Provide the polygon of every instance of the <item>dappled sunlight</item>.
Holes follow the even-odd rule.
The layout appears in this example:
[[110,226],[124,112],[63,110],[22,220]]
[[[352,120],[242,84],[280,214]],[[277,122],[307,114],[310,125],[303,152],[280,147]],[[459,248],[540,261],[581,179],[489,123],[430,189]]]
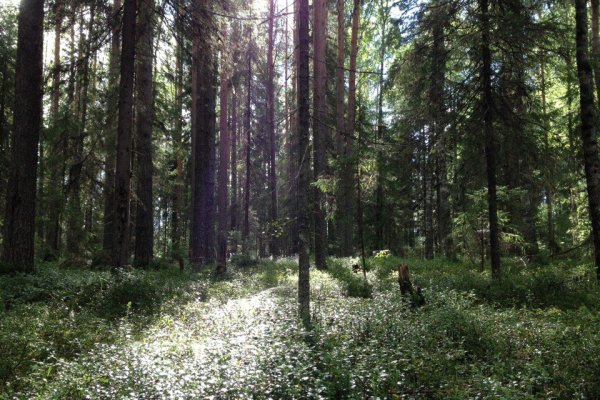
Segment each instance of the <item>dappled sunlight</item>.
[[[542,397],[554,392],[566,397],[593,393],[600,385],[594,373],[600,365],[595,354],[600,350],[597,315],[598,301],[579,307],[540,306],[538,302],[553,298],[535,291],[543,285],[555,286],[560,273],[570,272],[575,280],[587,275],[592,267],[567,270],[560,265],[548,267],[550,280],[529,272],[513,277],[513,286],[527,288],[530,307],[497,307],[500,302],[519,301],[519,291],[503,293],[493,288],[484,293],[490,277],[472,275],[460,265],[396,259],[369,259],[367,278],[373,289],[368,299],[349,292],[349,283],[363,276],[352,272],[352,259],[329,259],[329,271],[311,270],[312,330],[306,331],[297,317],[297,266],[291,260],[263,261],[251,268],[232,267],[225,277],[197,279],[197,274],[171,275],[160,272],[133,271],[126,286],[112,286],[109,275],[100,274],[104,295],[127,300],[125,289],[133,281],[139,288],[125,314],[115,319],[82,319],[91,317],[70,310],[63,313],[30,306],[30,323],[50,323],[55,334],[70,335],[65,322],[75,317],[81,327],[76,336],[83,339],[90,330],[94,341],[61,356],[58,337],[39,344],[51,348],[51,355],[32,365],[28,373],[13,380],[14,390],[7,390],[8,398],[83,398],[106,399],[287,398],[310,399],[381,397],[446,398],[449,392],[460,398],[503,396],[507,398]],[[403,262],[411,264],[414,280],[424,283],[428,305],[415,309],[400,295],[392,266]],[[78,289],[78,273],[49,269],[43,281],[65,279],[64,298],[68,298],[68,287]],[[149,304],[148,293],[163,298],[155,304]],[[152,318],[142,318],[144,309],[155,309]],[[5,319],[3,323],[21,327],[17,321]],[[20,297],[29,293],[25,279]],[[98,305],[116,304],[102,297]],[[96,326],[97,321],[106,321],[106,326]],[[93,274],[87,285],[96,282]]]

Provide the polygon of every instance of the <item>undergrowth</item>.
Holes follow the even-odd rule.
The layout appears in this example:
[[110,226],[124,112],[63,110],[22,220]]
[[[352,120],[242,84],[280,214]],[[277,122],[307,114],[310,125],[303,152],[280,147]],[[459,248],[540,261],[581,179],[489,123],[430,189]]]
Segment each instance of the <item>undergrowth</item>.
[[[296,264],[295,260],[261,261],[238,260],[224,277],[205,272],[195,273],[167,269],[130,271],[118,277],[102,271],[63,269],[54,264],[40,265],[35,275],[0,276],[0,398],[45,399],[98,398],[102,399],[293,398],[486,399],[600,398],[600,295],[591,265],[559,263],[537,267],[507,260],[503,280],[492,283],[488,274],[446,261],[401,260],[387,256],[368,259],[367,280],[352,271],[353,259],[329,259],[328,271],[311,270],[313,329],[306,331],[296,318]],[[414,282],[423,287],[427,304],[420,308],[410,307],[398,292],[395,269],[401,262],[409,265]]]

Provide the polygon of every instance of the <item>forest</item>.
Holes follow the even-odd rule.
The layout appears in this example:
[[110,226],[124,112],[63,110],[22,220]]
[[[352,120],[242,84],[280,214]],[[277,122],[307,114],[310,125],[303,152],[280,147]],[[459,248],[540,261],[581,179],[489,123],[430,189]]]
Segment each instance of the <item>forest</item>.
[[598,139],[600,111],[600,0],[0,0],[0,399],[599,399],[600,393],[600,162]]

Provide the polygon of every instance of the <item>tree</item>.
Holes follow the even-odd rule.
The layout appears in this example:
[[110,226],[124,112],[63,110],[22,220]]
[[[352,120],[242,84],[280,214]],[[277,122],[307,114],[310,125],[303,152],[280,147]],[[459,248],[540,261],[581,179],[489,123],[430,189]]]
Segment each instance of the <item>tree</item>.
[[104,134],[105,159],[104,164],[105,177],[104,182],[104,202],[103,227],[103,251],[107,259],[112,256],[113,250],[115,229],[114,225],[115,213],[115,191],[116,137],[117,128],[114,122],[116,120],[113,110],[118,106],[118,86],[120,63],[120,56],[121,26],[119,17],[119,13],[121,8],[121,0],[114,0],[109,22],[112,27],[111,40],[111,48],[109,56],[109,71],[108,88],[109,92],[107,103],[106,128]]
[[114,198],[114,231],[112,251],[113,251],[112,264],[115,269],[121,268],[127,264],[129,257],[130,203],[131,155],[131,144],[133,125],[133,106],[136,24],[136,0],[125,0],[123,8],[121,54],[117,136],[117,143]]
[[[219,148],[218,191],[217,192],[218,216],[217,251],[217,272],[222,273],[226,272],[227,252],[228,215],[229,209],[228,193],[230,146],[228,119],[228,102],[230,78],[229,77],[229,63],[227,51],[224,47],[221,52],[220,98],[219,135],[220,133]],[[223,44],[227,39],[227,27],[224,22],[221,29]]]
[[358,49],[358,41],[361,0],[355,0],[352,15],[350,54],[349,87],[348,88],[348,111],[347,115],[346,128],[343,132],[344,140],[344,151],[342,159],[342,171],[341,182],[343,194],[343,202],[341,212],[344,214],[341,231],[342,241],[341,254],[345,256],[352,256],[353,247],[354,205],[355,195],[354,181],[355,183],[354,152],[353,148],[355,129],[356,99],[356,69]]
[[305,326],[310,325],[310,286],[309,265],[310,222],[309,215],[306,211],[309,207],[308,201],[310,165],[307,157],[309,142],[309,126],[310,122],[309,109],[309,19],[308,0],[299,0],[299,9],[297,15],[296,27],[298,34],[298,61],[297,65],[298,83],[297,95],[298,115],[297,135],[298,139],[298,186],[297,190],[298,202],[297,214],[299,238],[298,248],[299,252],[299,277],[298,284],[299,314]]
[[[344,162],[345,150],[346,127],[344,103],[345,95],[345,82],[344,84],[345,71],[345,0],[337,0],[337,59],[335,84],[336,92],[336,153],[340,171],[342,171]],[[345,196],[344,183],[340,182],[336,191],[336,201],[338,210],[336,215],[337,229],[342,235],[342,240],[346,245],[346,223],[345,219],[349,216],[343,216],[342,210],[345,204]],[[340,247],[340,254],[344,253],[343,244]]]
[[34,270],[34,244],[36,204],[35,206],[38,153],[42,113],[42,83],[44,0],[22,0],[20,4],[18,23],[18,39],[17,43],[15,102],[13,118],[14,127],[11,150],[10,173],[6,205],[2,262],[6,264],[10,270],[28,272]]
[[139,10],[137,26],[138,37],[136,51],[136,180],[136,191],[137,197],[135,227],[135,245],[134,262],[136,266],[145,267],[152,261],[153,255],[154,232],[153,227],[154,223],[153,212],[153,179],[152,130],[154,119],[153,102],[154,104],[153,83],[153,28],[154,0],[147,0]]
[[592,235],[594,248],[596,272],[600,281],[600,160],[598,152],[597,134],[594,99],[592,81],[592,70],[588,55],[588,43],[587,0],[575,0],[576,18],[576,49],[577,71],[580,95],[580,113],[581,123],[580,132],[582,141],[589,210],[592,227]]
[[[50,171],[49,183],[47,186],[46,209],[47,219],[45,233],[45,244],[46,250],[52,258],[57,258],[59,253],[60,221],[60,213],[62,205],[62,193],[64,178],[62,168],[52,167]],[[61,86],[61,56],[60,52],[61,46],[61,32],[63,17],[63,8],[59,2],[55,2],[54,7],[54,22],[55,26],[54,37],[54,63],[52,73],[52,96],[50,110],[50,115],[53,129],[59,130],[59,117]],[[53,157],[51,161],[55,162],[59,161],[59,157]]]
[[[379,15],[381,27],[380,37],[379,80],[378,84],[377,117],[377,140],[381,142],[383,138],[384,123],[383,118],[383,100],[384,78],[384,67],[386,51],[386,27],[389,10],[387,1],[380,0],[379,9]],[[385,199],[384,192],[384,180],[383,155],[380,149],[377,153],[377,172],[376,193],[375,216],[375,250],[381,250],[384,246],[384,203]]]
[[[276,223],[278,218],[277,184],[276,168],[276,145],[275,122],[275,106],[274,83],[274,59],[273,55],[274,39],[274,24],[275,4],[274,0],[269,0],[268,35],[267,64],[266,100],[267,110],[267,127],[269,142],[269,177],[268,184],[270,196],[270,222],[273,227]],[[274,255],[279,255],[279,239],[277,233],[272,231],[270,241],[270,253]]]
[[74,114],[77,119],[76,125],[77,129],[76,135],[72,139],[70,147],[71,161],[69,166],[68,179],[66,190],[67,198],[67,213],[66,246],[68,254],[76,260],[80,259],[83,252],[85,233],[83,229],[82,189],[85,159],[84,154],[85,139],[87,135],[86,126],[88,122],[91,48],[91,39],[94,32],[95,10],[95,3],[91,3],[89,12],[88,33],[87,41],[83,33],[83,28],[85,20],[83,7],[80,8],[80,27],[78,49],[78,57],[82,67],[77,69],[76,94],[73,104]]
[[245,142],[244,146],[245,162],[245,172],[243,208],[243,217],[242,236],[244,253],[248,253],[248,240],[250,229],[249,222],[251,175],[250,170],[251,153],[250,149],[251,131],[251,101],[252,79],[252,58],[251,47],[252,35],[251,27],[247,29],[249,39],[248,40],[246,79],[246,100],[243,125],[243,133]]
[[446,154],[447,148],[446,115],[445,88],[444,90],[446,69],[445,26],[447,21],[449,9],[437,1],[432,11],[432,27],[433,45],[431,51],[431,60],[432,64],[430,82],[430,110],[432,121],[432,127],[435,144],[434,150],[436,165],[437,191],[438,205],[438,227],[441,246],[446,257],[452,257],[451,218],[449,200],[449,191],[447,177]]
[[192,200],[190,262],[197,267],[214,262],[214,186],[215,146],[215,69],[213,53],[212,33],[214,29],[212,9],[212,0],[202,0],[193,3],[192,76]]
[[172,250],[175,257],[178,261],[181,269],[183,269],[183,252],[181,243],[183,219],[184,173],[183,126],[182,118],[183,102],[183,78],[184,36],[184,21],[183,0],[177,0],[176,6],[175,27],[175,32],[177,44],[175,50],[176,54],[175,89],[175,106],[176,114],[173,135],[173,140],[175,172],[175,178],[173,194],[173,203],[171,219],[171,234]]
[[[328,130],[326,121],[327,113],[326,85],[327,81],[326,54],[327,32],[327,0],[315,0],[313,4],[313,72],[314,76],[313,95],[313,169],[314,179],[317,183],[325,174],[326,162],[325,146]],[[317,184],[313,191],[315,195],[314,204],[314,222],[315,264],[318,269],[326,269],[327,245],[327,231],[324,208],[324,198],[321,190]]]
[[481,106],[483,111],[485,144],[486,166],[488,194],[488,205],[491,261],[493,278],[498,279],[500,276],[500,250],[497,205],[496,182],[496,148],[493,122],[494,108],[492,89],[492,72],[490,42],[490,34],[489,5],[488,0],[479,0],[479,18],[481,33]]

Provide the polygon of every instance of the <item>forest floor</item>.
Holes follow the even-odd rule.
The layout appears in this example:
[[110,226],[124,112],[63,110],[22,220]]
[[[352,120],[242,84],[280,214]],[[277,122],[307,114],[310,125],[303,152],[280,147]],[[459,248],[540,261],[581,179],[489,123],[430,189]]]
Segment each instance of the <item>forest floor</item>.
[[[329,271],[311,270],[313,330],[305,331],[296,319],[296,264],[294,260],[263,261],[251,266],[233,265],[226,277],[218,278],[208,273],[181,273],[171,268],[128,272],[116,280],[108,271],[62,269],[55,265],[40,265],[35,275],[0,276],[0,399],[204,399],[266,398],[278,399],[341,398],[439,399],[492,398],[513,399],[546,398],[600,398],[600,291],[590,264],[556,263],[544,266],[526,266],[505,261],[507,279],[491,285],[489,274],[458,264],[439,261],[401,260],[392,257],[368,260],[368,287],[363,284],[362,274],[352,273],[352,259],[329,259]],[[424,288],[427,304],[419,308],[411,307],[399,294],[394,268],[402,261],[410,264],[414,281]]]

